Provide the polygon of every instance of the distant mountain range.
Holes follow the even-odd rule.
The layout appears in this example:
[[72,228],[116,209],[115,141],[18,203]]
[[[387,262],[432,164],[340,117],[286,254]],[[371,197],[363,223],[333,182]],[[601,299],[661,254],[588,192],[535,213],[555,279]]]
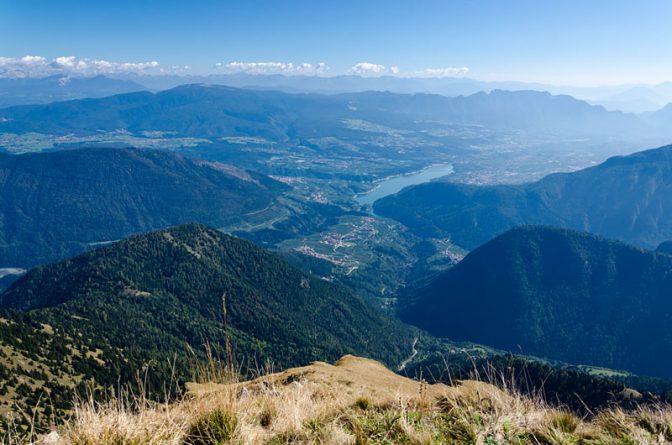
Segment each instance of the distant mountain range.
[[520,185],[478,186],[440,182],[433,182],[407,188],[398,194],[381,199],[374,204],[375,213],[401,221],[417,233],[428,236],[449,237],[456,243],[468,249],[472,249],[513,227],[526,224],[545,224],[586,231],[653,249],[661,242],[672,239],[672,145],[623,157],[614,157],[597,166],[571,173],[552,174],[534,183]]
[[33,104],[44,104],[57,101],[88,98],[96,98],[137,91],[146,90],[146,87],[132,80],[116,79],[104,76],[84,77],[58,75],[41,78],[0,78],[0,107]]
[[[274,255],[252,244],[201,225],[191,224],[134,237],[63,262],[33,269],[0,296],[0,342],[4,347],[0,359],[0,404],[6,403],[17,388],[31,380],[32,391],[26,394],[19,389],[18,401],[31,400],[42,392],[59,407],[70,406],[73,386],[94,382],[93,389],[133,383],[140,372],[150,394],[159,395],[168,381],[183,382],[192,377],[192,365],[206,357],[206,343],[215,357],[224,356],[227,337],[241,367],[259,369],[269,360],[274,366],[284,367],[319,360],[332,360],[349,352],[374,357],[396,366],[409,355],[417,330],[385,316],[346,289],[297,270]],[[193,364],[189,358],[189,347],[194,351]]]
[[543,134],[557,134],[563,137],[640,138],[670,133],[668,126],[656,127],[634,115],[611,111],[565,96],[554,96],[548,93],[532,91],[495,91],[451,98],[432,94],[398,94],[386,92],[368,92],[331,95],[305,94],[292,94],[276,91],[246,90],[220,86],[187,85],[154,94],[147,92],[131,93],[104,98],[61,102],[45,105],[16,107],[0,110],[0,132],[18,133],[35,132],[61,135],[76,134],[82,135],[122,130],[138,133],[145,131],[160,131],[178,135],[200,137],[249,136],[262,137],[283,142],[329,134],[336,137],[356,130],[343,128],[343,121],[362,121],[395,128],[422,129],[437,123],[479,126],[491,129],[520,131]]
[[628,85],[579,87],[510,81],[484,81],[466,77],[399,77],[393,76],[365,77],[353,75],[329,76],[331,77],[270,75],[236,73],[234,74],[216,74],[204,76],[178,76],[174,75],[156,76],[128,75],[118,77],[141,84],[151,90],[163,90],[190,83],[218,84],[242,88],[273,89],[289,92],[318,93],[328,94],[367,91],[388,91],[396,93],[425,93],[449,96],[468,95],[496,90],[518,91],[523,90],[545,91],[558,95],[569,95],[614,110],[637,113],[654,111],[661,108],[672,101],[672,81],[654,85]]
[[286,186],[262,175],[244,171],[222,164],[190,159],[164,151],[128,149],[94,148],[37,154],[15,155],[0,154],[0,267],[27,267],[63,258],[81,252],[89,246],[117,240],[127,235],[194,221],[220,226],[245,213],[261,209],[268,205]]
[[242,88],[271,89],[289,92],[320,93],[329,94],[368,91],[387,91],[406,94],[419,93],[438,94],[448,96],[470,95],[481,92],[490,92],[494,90],[506,90],[513,91],[530,90],[542,92],[546,91],[556,95],[570,95],[578,99],[604,106],[608,109],[636,113],[656,111],[672,101],[672,81],[654,85],[630,85],[579,87],[510,81],[483,81],[466,77],[446,77],[440,78],[383,76],[377,77],[366,77],[347,75],[327,77],[307,76],[255,75],[239,73],[238,74],[199,76],[148,76],[128,75],[122,78],[141,84],[152,90],[164,90],[188,83],[218,84]]
[[274,90],[297,93],[337,94],[370,91],[386,91],[404,94],[422,93],[437,94],[448,96],[469,95],[479,92],[487,92],[497,89],[516,91],[517,90],[532,90],[545,91],[550,86],[538,84],[521,82],[493,82],[481,81],[464,77],[414,77],[380,76],[375,77],[352,75],[326,76],[289,76],[277,74],[258,74],[232,73],[230,74],[214,74],[201,76],[185,75],[146,76],[129,74],[117,77],[143,85],[150,90],[164,90],[187,84],[204,84],[223,85],[232,87]]
[[473,251],[460,263],[417,292],[414,302],[401,318],[434,334],[457,340],[468,340],[503,349],[566,361],[627,370],[647,375],[672,377],[672,359],[669,354],[672,347],[672,336],[669,328],[672,322],[672,257],[639,249],[584,233],[545,227],[523,227],[507,232]]
[[157,91],[170,89],[187,84],[208,84],[262,90],[276,90],[292,93],[307,93],[336,94],[369,91],[386,91],[403,94],[426,93],[453,97],[497,90],[519,91],[530,90],[542,92],[546,91],[556,95],[566,95],[614,110],[638,113],[656,111],[672,101],[672,82],[655,85],[631,85],[592,87],[576,87],[512,81],[485,81],[464,77],[403,77],[393,76],[365,77],[354,75],[326,76],[289,76],[277,74],[264,75],[260,74],[233,73],[229,74],[194,75],[141,75],[131,74],[99,75],[95,77],[59,75],[46,77],[0,78],[0,107],[53,102],[63,100],[91,98],[144,90]]
[[610,109],[617,109],[632,112],[652,112],[660,109],[672,102],[672,82],[667,82],[656,85],[635,86],[606,94],[599,97],[594,97],[591,102],[598,103]]

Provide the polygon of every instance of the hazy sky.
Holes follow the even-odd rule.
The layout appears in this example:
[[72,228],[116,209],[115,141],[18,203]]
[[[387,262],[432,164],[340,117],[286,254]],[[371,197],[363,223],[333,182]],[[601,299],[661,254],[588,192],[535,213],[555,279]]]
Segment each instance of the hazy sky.
[[[400,1],[334,0],[202,1],[140,0],[0,0],[0,65],[77,67],[85,69],[186,71],[195,73],[232,71],[337,74],[355,73],[407,75],[460,75],[489,80],[515,80],[565,84],[654,83],[672,79],[672,1],[568,0],[560,1],[486,0]],[[45,59],[21,59],[28,54]],[[65,56],[75,56],[69,59],[54,59]],[[129,61],[136,65],[120,65]]]

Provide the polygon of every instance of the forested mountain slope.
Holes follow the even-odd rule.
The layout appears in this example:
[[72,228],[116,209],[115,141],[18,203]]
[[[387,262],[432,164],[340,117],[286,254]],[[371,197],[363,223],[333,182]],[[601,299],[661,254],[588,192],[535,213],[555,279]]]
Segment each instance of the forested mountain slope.
[[402,318],[434,334],[456,340],[467,340],[498,348],[570,362],[622,369],[645,375],[672,377],[672,333],[669,328],[672,324],[672,257],[643,250],[588,234],[553,228],[527,226],[509,231],[473,251],[461,262],[415,293],[415,301]]
[[81,252],[91,244],[113,241],[128,235],[194,221],[216,226],[224,224],[232,218],[266,207],[285,186],[265,176],[236,169],[226,165],[190,159],[164,151],[104,148],[91,148],[36,154],[14,155],[0,154],[0,267],[27,267],[63,258]]

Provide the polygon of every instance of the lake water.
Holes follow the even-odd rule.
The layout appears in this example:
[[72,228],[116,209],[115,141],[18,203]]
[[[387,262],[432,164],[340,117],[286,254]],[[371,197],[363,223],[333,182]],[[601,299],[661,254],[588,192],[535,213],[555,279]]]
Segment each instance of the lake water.
[[0,268],[0,279],[6,277],[4,276],[13,275],[20,275],[24,274],[27,270],[20,268],[16,268],[10,267],[8,268]]
[[439,164],[431,166],[419,171],[405,175],[393,177],[389,179],[379,182],[374,189],[366,193],[360,194],[354,198],[362,205],[371,205],[377,200],[389,195],[397,193],[407,186],[423,183],[454,173],[453,164]]

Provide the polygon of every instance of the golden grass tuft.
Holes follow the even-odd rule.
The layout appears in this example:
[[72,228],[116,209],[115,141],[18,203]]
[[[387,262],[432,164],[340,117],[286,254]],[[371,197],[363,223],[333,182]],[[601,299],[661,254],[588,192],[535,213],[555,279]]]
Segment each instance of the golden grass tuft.
[[203,445],[224,444],[229,442],[234,436],[237,425],[237,421],[236,414],[223,407],[215,407],[213,410],[203,413],[192,422],[185,433],[183,441],[184,445]]

